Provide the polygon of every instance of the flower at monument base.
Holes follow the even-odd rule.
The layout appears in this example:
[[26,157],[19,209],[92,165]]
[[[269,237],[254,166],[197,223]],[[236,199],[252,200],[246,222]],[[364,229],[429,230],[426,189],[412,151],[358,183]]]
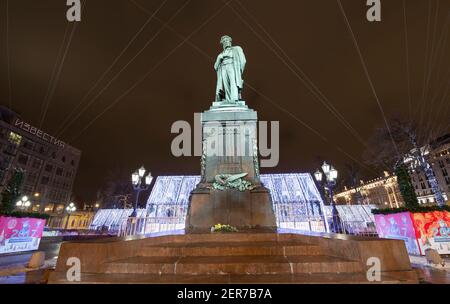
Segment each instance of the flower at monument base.
[[211,232],[237,232],[238,230],[237,228],[226,224],[224,225],[223,225],[219,223],[211,227]]

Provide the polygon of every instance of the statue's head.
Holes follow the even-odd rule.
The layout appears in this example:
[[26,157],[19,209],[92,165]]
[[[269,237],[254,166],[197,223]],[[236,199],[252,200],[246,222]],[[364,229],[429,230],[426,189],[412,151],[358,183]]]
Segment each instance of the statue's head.
[[225,50],[228,47],[232,46],[232,38],[230,36],[224,35],[223,37],[222,35],[220,42],[222,45]]

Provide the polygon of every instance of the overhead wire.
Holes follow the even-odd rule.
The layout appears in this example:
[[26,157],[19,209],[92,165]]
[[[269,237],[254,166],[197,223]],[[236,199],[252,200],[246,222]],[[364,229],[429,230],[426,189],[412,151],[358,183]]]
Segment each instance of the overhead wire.
[[360,48],[358,43],[343,6],[340,0],[337,0],[338,5],[343,16],[348,29],[351,35],[354,45],[356,49],[362,65],[364,70],[365,76],[366,76],[377,104],[380,112],[384,121],[384,123],[389,134],[393,145],[398,157],[401,157],[396,143],[393,137],[391,129],[387,118],[376,91],[363,56],[362,55]]
[[128,42],[126,45],[116,57],[113,61],[97,80],[94,84],[84,95],[68,115],[66,115],[63,121],[56,132],[56,136],[60,136],[65,129],[67,123],[73,119],[78,110],[83,104],[87,99],[90,95],[105,78],[107,74],[108,74],[127,51],[138,37],[161,9],[166,4],[168,0],[164,0],[150,16]]

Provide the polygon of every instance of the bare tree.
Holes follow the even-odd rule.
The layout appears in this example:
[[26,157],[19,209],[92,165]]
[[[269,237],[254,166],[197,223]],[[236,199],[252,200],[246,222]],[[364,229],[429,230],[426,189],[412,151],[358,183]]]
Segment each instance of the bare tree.
[[356,191],[355,194],[355,199],[357,204],[361,204],[362,200],[362,196],[360,190],[359,183],[360,185],[360,175],[361,173],[360,166],[358,165],[354,162],[350,163],[346,163],[345,166],[346,176],[347,174],[346,183]]
[[103,186],[99,189],[98,193],[98,197],[101,198],[102,203],[102,207],[127,208],[131,206],[131,202],[133,198],[133,191],[128,171],[123,168],[118,167],[109,171],[105,178]]
[[398,116],[389,119],[390,131],[385,127],[377,127],[373,135],[369,140],[370,151],[365,151],[364,158],[366,162],[379,168],[387,167],[393,171],[399,163],[410,162],[413,169],[422,170],[425,174],[430,184],[436,200],[437,204],[441,206],[445,205],[445,201],[431,166],[426,156],[430,148],[429,138],[420,134],[420,129],[415,122]]

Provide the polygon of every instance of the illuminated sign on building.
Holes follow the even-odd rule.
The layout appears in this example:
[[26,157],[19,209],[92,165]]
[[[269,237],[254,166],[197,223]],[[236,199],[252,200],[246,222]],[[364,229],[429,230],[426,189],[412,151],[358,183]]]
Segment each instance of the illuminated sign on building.
[[65,147],[65,143],[35,127],[19,119],[16,119],[13,125],[37,137],[42,139],[47,142],[51,143],[55,145],[63,148]]

